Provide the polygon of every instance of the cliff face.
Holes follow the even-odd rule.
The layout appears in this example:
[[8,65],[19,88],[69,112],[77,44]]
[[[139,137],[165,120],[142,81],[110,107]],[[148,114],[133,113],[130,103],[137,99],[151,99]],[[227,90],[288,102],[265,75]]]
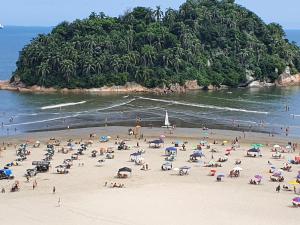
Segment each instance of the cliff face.
[[278,77],[278,78],[275,83],[276,83],[277,86],[290,86],[299,85],[300,83],[300,73],[295,75],[292,75],[288,73],[284,73],[282,74]]

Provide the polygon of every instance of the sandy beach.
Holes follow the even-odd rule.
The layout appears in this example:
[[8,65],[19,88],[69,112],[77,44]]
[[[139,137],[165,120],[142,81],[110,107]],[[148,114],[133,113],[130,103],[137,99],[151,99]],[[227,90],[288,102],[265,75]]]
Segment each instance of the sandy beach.
[[[11,167],[15,176],[14,180],[0,180],[0,188],[5,187],[6,193],[0,194],[0,207],[1,223],[6,224],[42,224],[46,225],[61,224],[71,225],[98,224],[104,225],[119,224],[125,225],[180,224],[255,224],[260,225],[269,224],[276,225],[287,224],[291,225],[300,223],[297,217],[300,209],[292,207],[292,199],[297,196],[293,191],[287,191],[281,190],[279,194],[275,190],[279,183],[270,181],[268,160],[277,168],[281,168],[288,159],[292,159],[299,154],[299,149],[291,153],[283,153],[282,159],[273,159],[271,149],[274,144],[286,146],[289,141],[296,143],[296,140],[280,137],[271,137],[267,134],[259,133],[244,133],[236,131],[216,130],[203,131],[202,129],[184,128],[176,128],[171,135],[169,130],[161,128],[140,128],[144,138],[140,140],[128,135],[128,127],[104,127],[100,128],[90,128],[22,134],[17,136],[1,137],[1,144],[9,142],[13,144],[1,152],[0,159],[1,168],[16,159],[15,145],[29,141],[28,149],[32,153],[20,165]],[[65,154],[56,152],[71,138],[73,142],[88,141],[91,133],[97,134],[92,143],[83,154],[79,156],[79,160],[75,160],[68,174],[57,174],[55,167],[71,156],[76,150]],[[26,169],[32,168],[31,161],[40,160],[44,157],[47,142],[51,136],[61,140],[61,145],[55,148],[55,153],[48,173],[40,173],[28,182],[24,176]],[[231,141],[238,137],[240,146],[231,152],[226,162],[222,163],[222,167],[216,168],[217,172],[226,174],[221,183],[216,181],[216,176],[209,176],[212,168],[204,167],[205,163],[209,162],[212,156],[211,149],[217,150],[213,154],[214,160],[224,156],[226,149],[231,148]],[[174,169],[167,171],[162,171],[161,166],[165,161],[165,148],[173,146],[176,139],[185,143],[186,151],[178,150],[176,160],[172,162]],[[208,133],[210,149],[202,148],[205,155],[199,162],[188,162],[190,156],[196,147]],[[91,157],[91,151],[110,147],[114,150],[114,159],[107,159],[100,166],[97,161],[104,156]],[[141,170],[142,166],[130,161],[130,154],[142,149],[146,152],[143,157],[150,170]],[[265,146],[261,148],[263,156],[257,158],[245,157],[247,151],[253,143],[260,143]],[[300,164],[292,166],[291,172],[283,172],[285,181],[281,183],[293,188],[287,182],[294,180],[300,168]],[[237,159],[241,160],[242,170],[239,177],[232,178],[228,176]],[[116,178],[118,168],[127,167],[132,168],[132,174],[126,179]],[[164,144],[158,149],[149,148],[148,141],[158,138],[164,134]],[[188,176],[179,176],[176,168],[187,166],[192,167]],[[249,180],[257,174],[261,174],[263,178],[260,185],[250,185]],[[126,145],[130,146],[130,150],[117,150],[116,141],[125,140]],[[11,186],[17,179],[20,184],[20,191],[12,193],[9,192]],[[107,135],[112,137],[107,143],[100,143],[99,137]],[[124,188],[111,188],[110,183],[124,184]],[[41,143],[40,147],[33,149],[33,145],[38,139]],[[35,179],[38,186],[33,191],[32,184]],[[54,185],[57,190],[52,194]],[[213,145],[214,140],[219,143]],[[228,141],[223,146],[223,141]]]

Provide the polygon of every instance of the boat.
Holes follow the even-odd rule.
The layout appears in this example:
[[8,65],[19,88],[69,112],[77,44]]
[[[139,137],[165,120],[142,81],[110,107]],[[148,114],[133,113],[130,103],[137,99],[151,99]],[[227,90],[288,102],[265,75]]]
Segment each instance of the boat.
[[0,25],[0,29],[3,29],[4,27],[1,23]]
[[168,114],[168,113],[166,110],[165,119],[164,126],[161,127],[166,128],[168,128],[172,127],[169,121]]

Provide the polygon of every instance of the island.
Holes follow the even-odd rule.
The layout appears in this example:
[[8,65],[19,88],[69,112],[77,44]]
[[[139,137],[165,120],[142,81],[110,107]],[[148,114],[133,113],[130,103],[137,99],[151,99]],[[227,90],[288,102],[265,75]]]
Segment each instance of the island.
[[[9,83],[10,88],[26,89],[34,86],[36,90],[55,90],[59,89],[72,90],[84,89],[93,90],[109,90],[113,89],[122,90],[145,91],[152,89],[170,89],[179,90],[183,87],[192,89],[218,87],[241,87],[264,84],[285,83],[284,79],[292,80],[297,84],[300,80],[300,48],[294,43],[289,42],[282,27],[278,24],[273,23],[267,24],[254,13],[230,0],[188,0],[177,9],[168,8],[164,11],[158,6],[154,9],[143,7],[137,7],[118,17],[110,17],[102,13],[92,13],[88,18],[71,22],[63,22],[58,25],[48,34],[38,36],[21,50],[17,63],[17,67]],[[297,75],[297,79],[291,79],[291,75]],[[2,83],[2,89],[8,86]]]

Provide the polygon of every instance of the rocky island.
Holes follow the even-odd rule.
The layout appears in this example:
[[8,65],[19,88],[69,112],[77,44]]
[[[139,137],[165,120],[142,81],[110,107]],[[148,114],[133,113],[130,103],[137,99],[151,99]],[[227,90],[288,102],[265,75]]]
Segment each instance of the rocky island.
[[300,49],[295,43],[291,43],[285,38],[285,33],[280,25],[274,23],[266,24],[256,14],[237,4],[232,0],[188,0],[177,9],[169,9],[162,11],[160,7],[154,9],[141,7],[135,8],[118,17],[110,17],[102,13],[92,13],[88,18],[71,22],[63,22],[55,27],[51,33],[34,38],[31,43],[23,48],[17,62],[17,68],[9,82],[0,84],[0,89],[8,89],[22,91],[54,91],[58,90],[69,91],[165,91],[182,91],[190,89],[230,87],[285,85],[299,83],[300,59]]

